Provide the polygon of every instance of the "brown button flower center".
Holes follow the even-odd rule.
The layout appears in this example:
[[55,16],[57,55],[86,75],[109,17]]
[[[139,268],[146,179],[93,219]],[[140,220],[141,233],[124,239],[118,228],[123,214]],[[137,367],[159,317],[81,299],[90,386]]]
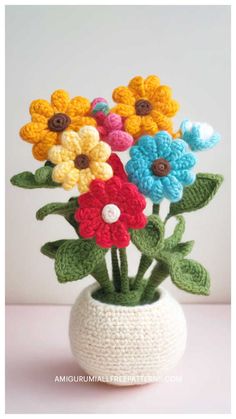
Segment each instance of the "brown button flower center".
[[69,125],[71,122],[71,120],[69,116],[63,113],[57,113],[51,117],[48,121],[48,127],[51,131],[58,132],[64,131]]
[[74,161],[76,168],[81,169],[79,170],[85,169],[89,167],[89,160],[88,156],[84,154],[81,154],[77,156]]
[[139,115],[144,116],[149,114],[152,110],[152,105],[148,100],[140,99],[142,100],[138,100],[135,104],[136,114]]
[[155,175],[159,177],[163,177],[168,175],[170,173],[171,169],[170,163],[166,160],[161,158],[156,160],[155,160],[152,165],[152,170],[154,174]]

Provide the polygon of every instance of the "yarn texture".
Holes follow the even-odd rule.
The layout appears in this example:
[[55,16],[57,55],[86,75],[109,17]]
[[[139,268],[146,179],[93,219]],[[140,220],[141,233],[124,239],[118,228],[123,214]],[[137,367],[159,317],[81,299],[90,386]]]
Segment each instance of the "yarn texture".
[[[53,189],[60,187],[67,191],[74,189],[79,191],[64,202],[52,202],[44,204],[36,213],[36,219],[41,221],[50,215],[58,215],[62,222],[66,221],[72,228],[74,239],[60,238],[41,245],[41,253],[53,261],[57,279],[60,284],[81,280],[89,275],[97,282],[82,291],[71,310],[69,332],[71,348],[75,358],[87,374],[104,377],[107,383],[119,385],[141,384],[158,381],[174,367],[184,353],[186,342],[186,323],[183,311],[179,305],[161,285],[169,277],[173,285],[185,292],[205,296],[210,294],[210,276],[204,265],[189,257],[195,242],[184,240],[185,224],[184,213],[193,212],[206,206],[214,197],[223,181],[223,177],[218,174],[192,172],[197,162],[195,152],[211,149],[219,142],[220,136],[209,124],[196,122],[184,119],[176,133],[172,121],[180,105],[173,98],[171,88],[162,84],[156,75],[145,77],[137,76],[131,79],[128,85],[115,88],[112,97],[116,104],[112,109],[105,98],[97,97],[92,101],[80,96],[70,97],[66,90],[56,90],[51,96],[51,102],[42,99],[34,100],[30,106],[31,121],[20,129],[20,137],[33,145],[33,156],[40,161],[46,161],[33,172],[24,171],[11,178],[11,184],[28,189],[48,188],[53,195]],[[130,273],[127,248],[131,243],[140,254],[136,274]],[[121,158],[115,153],[129,150],[130,159],[123,166],[125,155]],[[171,234],[166,235],[171,217],[175,217],[175,224]],[[162,202],[165,198],[169,203],[166,214],[162,213]],[[146,206],[146,196],[152,201],[152,211]],[[111,270],[107,262],[110,256]]]
[[29,109],[31,117],[31,121],[22,127],[20,131],[20,135],[22,139],[32,144],[34,144],[32,150],[33,156],[38,160],[42,161],[47,159],[49,149],[54,145],[60,143],[60,137],[62,132],[67,129],[77,131],[83,126],[88,125],[96,126],[96,120],[89,115],[90,111],[90,104],[89,100],[83,97],[79,96],[70,99],[69,94],[64,90],[56,90],[51,96],[51,103],[43,99],[34,100],[31,104]]
[[201,151],[209,149],[214,147],[220,140],[220,134],[216,133],[210,125],[206,123],[202,123],[196,122],[194,123],[187,119],[181,123],[180,129],[181,135],[183,139],[189,146],[193,151]]
[[147,220],[143,212],[146,206],[145,198],[139,193],[136,186],[128,182],[124,182],[118,176],[113,176],[109,181],[105,182],[98,180],[93,181],[90,187],[90,191],[82,195],[78,199],[79,208],[75,213],[75,218],[79,225],[79,234],[86,239],[95,237],[97,245],[106,248],[113,246],[120,248],[127,247],[130,241],[129,229],[142,229],[146,224]]
[[51,148],[48,153],[48,157],[51,162],[56,165],[53,169],[52,174],[52,178],[54,182],[61,183],[64,189],[68,190],[77,185],[80,192],[83,193],[88,191],[91,181],[96,178],[106,180],[112,177],[113,173],[111,166],[106,162],[110,156],[111,152],[109,145],[104,142],[99,140],[99,134],[95,127],[85,126],[77,133],[73,131],[67,131],[62,134],[61,145],[56,145]]
[[113,90],[113,99],[117,104],[111,111],[118,114],[124,119],[124,129],[136,139],[145,134],[153,135],[160,131],[165,130],[172,133],[173,129],[171,118],[176,114],[179,108],[179,104],[172,98],[172,93],[171,88],[160,84],[160,79],[154,75],[150,75],[145,79],[140,76],[136,76],[129,82],[128,87],[121,86]]
[[122,116],[111,112],[109,110],[108,102],[103,98],[97,98],[92,102],[91,109],[91,115],[96,118],[97,124],[97,128],[100,134],[102,140],[108,143],[113,151],[124,151],[128,149],[133,143],[133,137],[128,133],[124,131]]
[[130,181],[136,184],[141,192],[148,197],[155,203],[160,203],[165,197],[172,202],[177,202],[182,198],[183,190],[183,186],[192,184],[195,180],[195,174],[190,171],[196,163],[196,159],[195,155],[186,151],[188,145],[182,140],[173,140],[171,136],[166,131],[161,131],[153,137],[149,136],[143,136],[130,150],[130,154],[131,158],[126,165],[126,169],[128,173]]
[[160,298],[155,303],[142,306],[130,307],[117,306],[101,303],[91,296],[98,286],[93,284],[82,291],[71,310],[69,332],[72,353],[79,364],[85,372],[93,376],[105,376],[107,384],[124,385],[143,384],[159,380],[175,366],[184,353],[187,335],[185,318],[182,308],[163,288],[159,288]]

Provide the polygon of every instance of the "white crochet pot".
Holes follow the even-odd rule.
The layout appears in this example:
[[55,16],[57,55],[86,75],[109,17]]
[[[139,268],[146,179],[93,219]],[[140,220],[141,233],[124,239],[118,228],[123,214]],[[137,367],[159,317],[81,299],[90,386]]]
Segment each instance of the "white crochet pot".
[[80,366],[87,374],[107,383],[118,385],[128,385],[149,383],[160,380],[175,366],[182,356],[185,350],[187,333],[185,316],[179,303],[164,289],[160,288],[160,299],[152,304],[132,307],[105,304],[94,299],[91,294],[98,288],[97,284],[92,284],[81,293],[72,307],[70,318],[69,333],[72,352]]

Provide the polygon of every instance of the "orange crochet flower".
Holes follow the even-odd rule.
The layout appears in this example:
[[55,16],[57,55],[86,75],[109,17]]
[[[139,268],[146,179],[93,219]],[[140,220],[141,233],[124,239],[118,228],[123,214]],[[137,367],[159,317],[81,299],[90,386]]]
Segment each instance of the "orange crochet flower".
[[146,134],[153,135],[162,129],[172,134],[173,129],[171,119],[177,112],[179,108],[179,104],[174,100],[172,98],[172,92],[170,87],[160,84],[160,80],[156,75],[151,75],[144,79],[143,77],[139,76],[134,77],[129,83],[128,87],[123,86],[116,88],[113,92],[113,99],[117,104],[111,111],[118,114],[124,118],[124,129],[136,139],[141,135]]
[[83,97],[79,96],[70,99],[69,94],[63,90],[56,90],[51,96],[51,103],[43,99],[34,100],[30,106],[31,121],[22,127],[20,131],[20,136],[26,141],[33,144],[32,153],[36,159],[42,161],[47,159],[48,155],[48,150],[54,145],[60,143],[60,134],[67,129],[77,131],[83,126],[88,125],[96,126],[96,123],[95,119],[89,116],[90,108],[91,106],[89,100]]

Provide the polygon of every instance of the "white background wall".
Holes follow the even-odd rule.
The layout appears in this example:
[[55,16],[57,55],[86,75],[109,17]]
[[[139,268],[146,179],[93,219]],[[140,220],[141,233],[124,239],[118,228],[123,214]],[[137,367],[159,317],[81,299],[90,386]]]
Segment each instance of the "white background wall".
[[[11,176],[23,170],[33,171],[41,164],[32,158],[31,145],[19,140],[18,129],[29,120],[28,107],[31,101],[38,98],[49,99],[50,93],[59,88],[67,89],[72,96],[81,95],[92,99],[97,96],[103,96],[110,100],[113,88],[125,84],[135,75],[158,74],[164,84],[171,84],[176,99],[180,101],[181,109],[174,121],[176,129],[183,118],[210,122],[222,135],[222,142],[213,150],[199,154],[198,171],[221,173],[225,176],[225,182],[216,197],[207,208],[186,215],[187,227],[184,239],[196,239],[196,244],[191,257],[203,263],[210,272],[212,279],[211,296],[207,298],[189,295],[175,288],[168,279],[165,286],[182,302],[229,302],[230,296],[230,8],[225,6],[43,6],[7,6],[6,11],[6,110],[6,234],[6,290],[8,303],[72,303],[79,292],[91,279],[61,285],[57,282],[53,267],[53,262],[38,251],[43,242],[75,237],[71,228],[60,216],[50,216],[43,221],[36,221],[35,214],[36,210],[48,202],[65,201],[76,192],[69,193],[61,189],[51,190],[26,190],[13,187],[8,181]],[[138,262],[138,254],[132,246],[129,251],[131,258],[130,274],[135,273]],[[125,162],[129,155],[123,152],[122,158]]]

